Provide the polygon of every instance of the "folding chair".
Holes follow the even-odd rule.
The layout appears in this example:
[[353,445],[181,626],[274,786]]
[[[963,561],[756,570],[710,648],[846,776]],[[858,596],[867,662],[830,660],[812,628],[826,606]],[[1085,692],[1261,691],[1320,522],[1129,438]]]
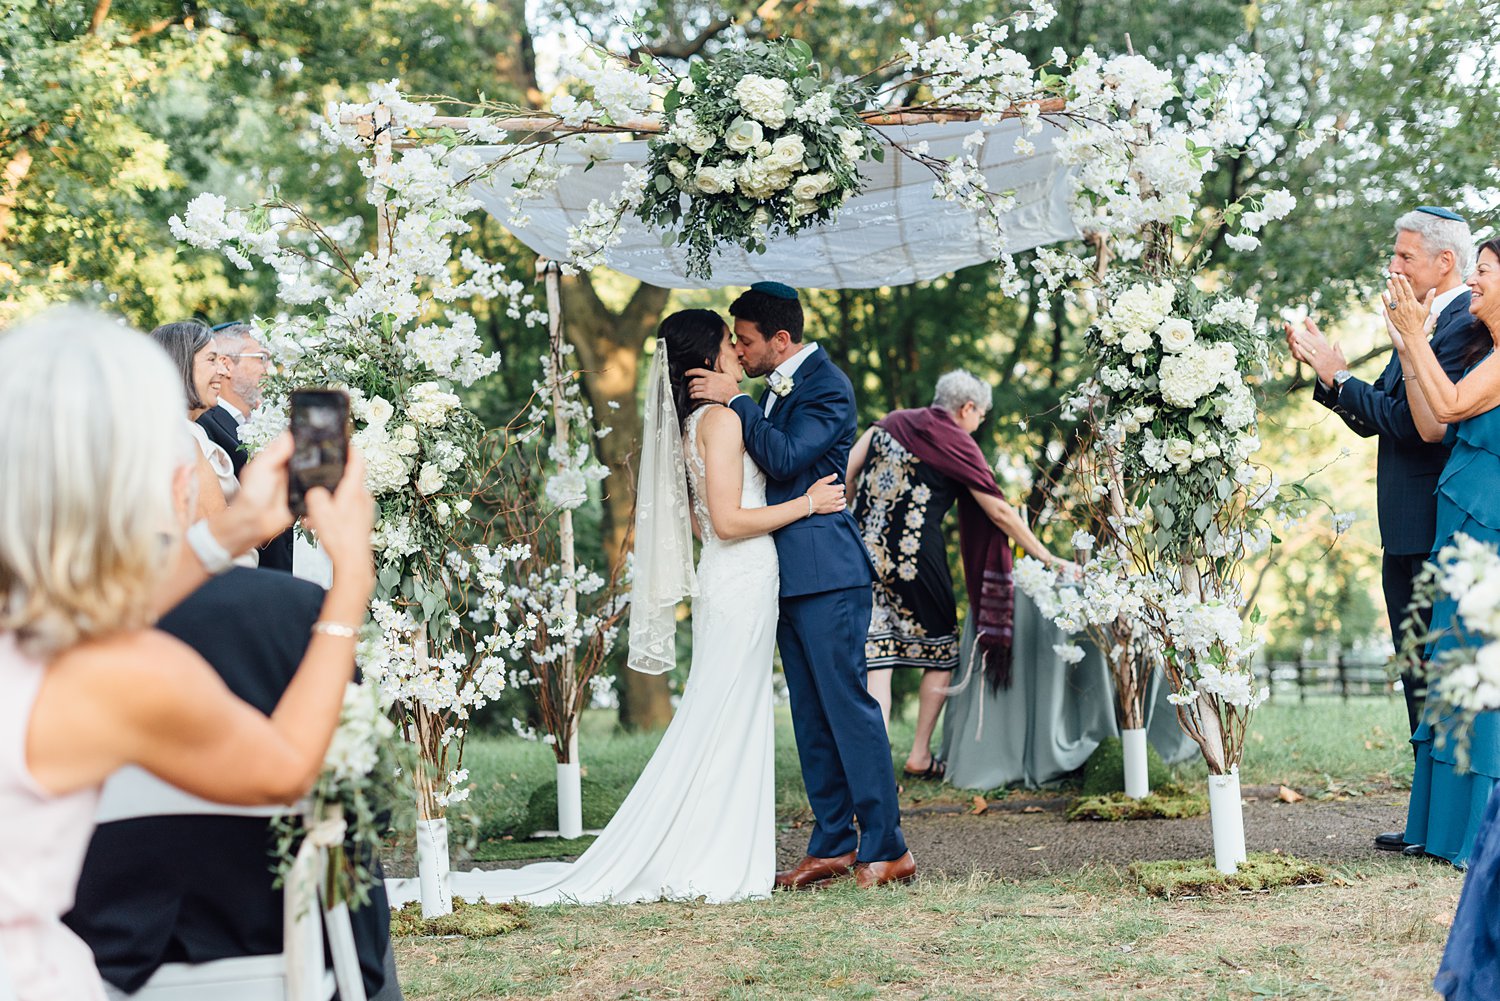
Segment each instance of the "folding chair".
[[[229,958],[196,964],[166,963],[130,998],[134,1001],[326,1001],[337,991],[341,1001],[366,1001],[346,904],[329,907],[323,897],[328,852],[308,839],[298,856],[302,877],[288,879],[285,890],[283,951],[277,954]],[[237,807],[214,803],[183,792],[139,768],[130,765],[114,774],[105,784],[95,818],[99,824],[145,817],[203,815],[271,818],[301,811],[299,807]],[[325,970],[323,937],[325,924],[334,970]],[[0,1001],[8,1001],[1,986]]]

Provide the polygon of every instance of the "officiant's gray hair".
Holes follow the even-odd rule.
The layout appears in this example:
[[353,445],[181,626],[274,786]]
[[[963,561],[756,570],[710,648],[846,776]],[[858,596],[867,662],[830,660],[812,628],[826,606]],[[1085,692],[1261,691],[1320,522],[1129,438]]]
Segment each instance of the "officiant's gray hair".
[[66,307],[52,310],[0,336],[0,528],[0,632],[13,632],[25,653],[45,659],[81,641],[150,624],[155,587],[173,560],[172,541],[179,531],[173,481],[189,455],[183,425],[187,408],[180,378],[161,348],[124,324],[88,310]]
[[937,380],[933,404],[956,415],[966,403],[973,403],[981,413],[988,413],[992,403],[992,387],[976,376],[964,370],[954,370],[944,374]]
[[1398,218],[1395,225],[1396,232],[1413,232],[1420,237],[1428,254],[1435,258],[1446,250],[1453,253],[1458,276],[1465,279],[1470,273],[1474,263],[1474,240],[1468,224],[1462,220],[1445,218],[1418,210],[1412,210]]

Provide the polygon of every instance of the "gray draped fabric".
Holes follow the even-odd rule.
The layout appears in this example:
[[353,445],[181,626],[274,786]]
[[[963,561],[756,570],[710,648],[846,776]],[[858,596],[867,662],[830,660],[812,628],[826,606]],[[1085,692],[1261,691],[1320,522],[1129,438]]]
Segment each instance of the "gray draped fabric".
[[[963,690],[950,696],[946,705],[941,754],[947,762],[946,781],[959,788],[990,789],[1020,783],[1034,788],[1081,767],[1104,738],[1118,735],[1112,688],[1104,658],[1090,642],[1081,643],[1087,655],[1077,664],[1065,665],[1052,648],[1066,639],[1060,629],[1041,615],[1033,601],[1017,588],[1016,595],[1012,682],[1008,689],[992,692],[978,669]],[[1198,749],[1179,727],[1174,708],[1165,700],[1169,690],[1159,672],[1152,680],[1147,699],[1147,739],[1168,763],[1191,759]],[[955,685],[966,675],[974,642],[974,626],[966,621],[962,636],[960,667],[954,674]]]

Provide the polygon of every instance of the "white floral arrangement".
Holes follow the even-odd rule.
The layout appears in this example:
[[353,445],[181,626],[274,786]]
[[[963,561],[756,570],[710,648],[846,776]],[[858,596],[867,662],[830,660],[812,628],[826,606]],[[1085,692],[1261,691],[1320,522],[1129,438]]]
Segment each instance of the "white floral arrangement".
[[[1428,679],[1427,700],[1437,711],[1434,724],[1440,739],[1455,739],[1460,760],[1467,761],[1468,741],[1473,720],[1479,713],[1500,710],[1500,552],[1493,543],[1482,542],[1466,534],[1458,534],[1426,566],[1416,585],[1412,610],[1405,625],[1410,641],[1401,659]],[[1453,617],[1444,630],[1424,630],[1421,615],[1440,599],[1454,602]],[[1429,659],[1424,656],[1429,645],[1450,638]]]
[[302,815],[277,820],[273,826],[277,839],[273,867],[279,881],[291,877],[304,838],[311,834],[328,854],[326,884],[328,905],[343,902],[355,908],[365,905],[376,878],[374,867],[392,813],[412,802],[401,774],[416,765],[395,736],[396,727],[389,717],[378,684],[351,682],[346,686],[338,724]]
[[762,253],[769,235],[793,233],[829,220],[863,184],[858,165],[863,158],[884,158],[879,140],[857,114],[869,96],[854,87],[826,81],[807,44],[795,38],[755,42],[694,63],[664,96],[665,131],[651,142],[647,188],[637,214],[687,248],[689,274],[710,276],[712,254],[727,243]]

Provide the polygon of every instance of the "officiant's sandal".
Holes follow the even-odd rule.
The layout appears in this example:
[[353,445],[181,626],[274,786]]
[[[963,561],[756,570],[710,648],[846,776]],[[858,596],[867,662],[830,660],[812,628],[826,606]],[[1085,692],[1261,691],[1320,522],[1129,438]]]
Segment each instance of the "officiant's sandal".
[[912,854],[908,851],[896,860],[859,863],[855,866],[855,879],[858,886],[863,889],[884,885],[890,883],[908,883],[914,880],[917,871]]
[[792,869],[776,873],[775,884],[777,889],[803,890],[820,887],[853,871],[856,863],[856,853],[852,851],[844,855],[832,858],[821,858],[806,856]]

